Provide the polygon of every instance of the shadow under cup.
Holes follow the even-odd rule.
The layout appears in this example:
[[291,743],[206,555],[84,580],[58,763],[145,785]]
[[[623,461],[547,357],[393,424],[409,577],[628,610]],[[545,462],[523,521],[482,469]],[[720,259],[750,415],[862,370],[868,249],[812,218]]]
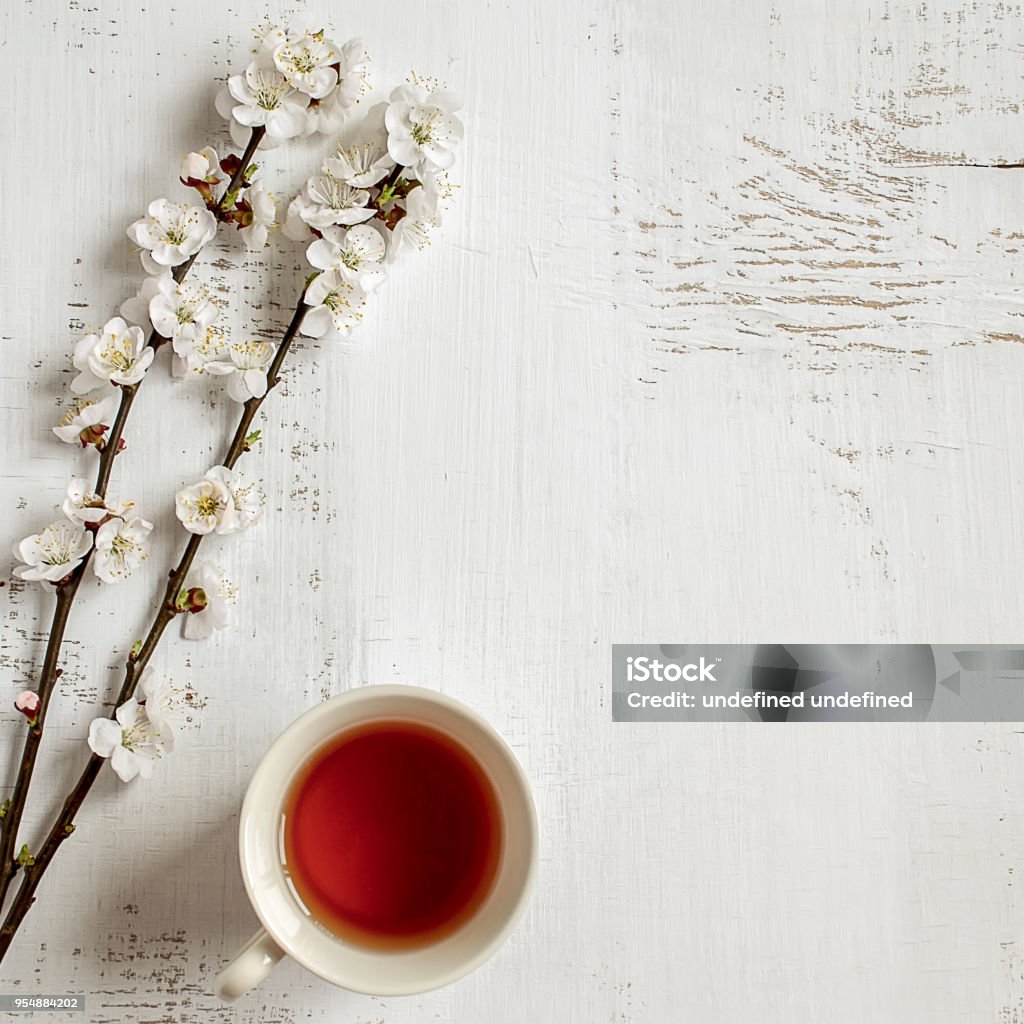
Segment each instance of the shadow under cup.
[[[402,686],[371,686],[333,698],[301,717],[277,740],[257,770],[243,804],[239,851],[248,894],[265,928],[285,952],[328,981],[352,990],[379,995],[411,994],[442,986],[473,970],[491,956],[509,934],[525,906],[535,870],[537,836],[535,814],[527,780],[512,752],[488,723],[460,703],[428,690]],[[331,828],[358,826],[361,813],[385,843],[421,839],[426,856],[411,863],[407,880],[399,872],[401,858],[393,848],[378,865],[372,835],[348,851],[331,846],[344,833]],[[412,812],[392,821],[381,817],[381,802],[395,807],[403,786],[411,784]],[[352,786],[365,770],[366,785],[331,805],[331,786]],[[332,882],[332,869],[367,875]],[[406,887],[393,893],[382,887],[391,879]],[[433,818],[442,830],[432,838],[428,826]],[[317,817],[334,813],[319,829]],[[388,751],[397,755],[398,764],[389,764]]]

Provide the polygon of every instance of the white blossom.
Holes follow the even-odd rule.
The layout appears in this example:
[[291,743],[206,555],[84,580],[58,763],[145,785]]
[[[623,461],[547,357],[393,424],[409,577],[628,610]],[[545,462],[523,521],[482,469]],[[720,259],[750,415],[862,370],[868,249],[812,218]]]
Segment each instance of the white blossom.
[[226,353],[227,359],[222,358],[205,364],[205,371],[214,375],[227,376],[227,392],[232,399],[238,402],[244,402],[252,398],[262,398],[267,392],[267,371],[274,354],[274,347],[268,342],[250,341],[232,344]]
[[303,134],[308,136],[316,133],[334,135],[339,132],[347,116],[359,98],[368,89],[368,59],[361,39],[352,39],[342,45],[338,68],[338,83],[327,96],[307,109],[307,118]]
[[107,583],[116,583],[127,579],[148,556],[148,538],[153,528],[153,524],[138,516],[128,518],[112,517],[96,531],[95,550],[92,565],[97,578]]
[[342,57],[341,49],[333,42],[325,37],[322,31],[312,32],[307,29],[296,31],[289,28],[282,40],[277,32],[271,41],[277,42],[272,51],[274,65],[292,86],[309,97],[318,100],[327,96],[338,83],[338,74],[332,65],[338,64]]
[[221,115],[230,119],[232,139],[238,147],[244,147],[248,141],[249,129],[262,126],[266,131],[263,143],[263,149],[272,148],[284,140],[297,136],[304,130],[310,97],[295,88],[268,57],[261,57],[249,64],[244,75],[236,75],[229,78],[225,89],[217,96],[217,108]]
[[376,104],[369,110],[360,130],[360,140],[348,145],[339,145],[334,155],[325,161],[323,169],[338,179],[355,188],[367,189],[379,182],[396,166],[387,149],[387,134],[384,124],[385,104]]
[[181,337],[172,343],[176,357],[180,364],[182,373],[195,374],[202,374],[211,362],[225,359],[231,344],[227,334],[215,324],[210,326],[192,343]]
[[287,237],[297,241],[308,237],[308,228],[312,227],[320,231],[333,225],[352,225],[364,222],[374,216],[376,209],[367,206],[370,196],[367,190],[354,188],[325,170],[323,174],[310,178],[288,208],[284,230]]
[[349,110],[370,87],[368,72],[369,66],[369,55],[365,52],[363,39],[355,37],[342,44],[338,67],[338,84],[330,96],[339,98],[344,110]]
[[129,327],[121,317],[114,317],[105,323],[101,334],[90,334],[81,339],[74,350],[73,364],[80,372],[72,382],[71,389],[77,394],[87,393],[106,384],[133,385],[140,382],[156,353],[146,343],[145,335],[139,326]]
[[208,561],[201,566],[199,584],[205,595],[206,603],[202,610],[187,615],[184,628],[184,634],[187,639],[204,639],[212,635],[214,631],[222,630],[230,624],[234,605],[238,595],[238,588],[219,567]]
[[154,328],[161,337],[171,339],[175,354],[186,356],[220,314],[207,288],[184,282],[178,283],[168,274],[159,280],[157,292],[150,301],[148,313]]
[[446,89],[430,89],[420,84],[405,84],[395,89],[391,94],[384,121],[388,132],[388,149],[391,156],[398,164],[419,169],[432,167],[447,170],[454,164],[455,150],[463,135],[463,124],[454,114],[461,106],[461,98]]
[[243,531],[258,522],[262,515],[265,496],[258,483],[248,481],[244,476],[224,466],[214,466],[200,480],[180,490],[176,496],[176,515],[188,531],[195,534],[217,533],[223,535]]
[[121,304],[119,312],[129,323],[141,325],[147,332],[153,327],[150,317],[150,303],[160,290],[162,282],[173,279],[169,269],[157,275],[148,275],[143,279],[142,283],[135,296],[126,300]]
[[308,182],[296,197],[292,200],[288,206],[282,226],[282,233],[291,240],[296,241],[308,240],[311,235],[310,226],[303,216],[304,211],[313,210],[316,206],[308,196]]
[[223,481],[219,477],[211,476],[211,471],[200,480],[181,489],[175,496],[175,510],[178,518],[189,533],[204,535],[215,530],[219,533],[229,532],[221,528],[227,514],[233,503],[231,495]]
[[410,169],[410,180],[416,180],[420,182],[420,188],[434,208],[438,208],[442,198],[447,198],[451,191],[451,187],[448,182],[447,172],[427,167],[417,171]]
[[217,222],[213,214],[204,207],[187,204],[180,204],[161,198],[150,203],[146,216],[132,223],[128,229],[128,237],[140,247],[143,265],[148,273],[159,274],[164,268],[178,266],[196,254],[216,234]]
[[25,538],[14,547],[14,555],[21,563],[13,570],[16,577],[26,580],[57,583],[77,568],[92,547],[93,535],[83,526],[64,521],[54,521],[38,534]]
[[348,335],[350,331],[361,318],[365,297],[359,286],[346,279],[337,268],[321,272],[308,286],[303,301],[310,307],[305,314],[299,329],[302,335],[314,338],[321,338],[335,334],[343,337]]
[[252,215],[251,223],[240,228],[239,231],[247,248],[257,250],[264,248],[267,243],[270,228],[274,225],[276,217],[276,206],[272,196],[266,189],[262,180],[256,180],[245,192],[245,201],[249,204]]
[[430,231],[439,224],[439,215],[435,198],[421,186],[413,189],[403,200],[405,214],[397,223],[392,231],[389,259],[394,259],[404,246],[409,245],[420,250],[430,243]]
[[212,185],[227,180],[227,176],[221,171],[218,153],[211,147],[205,147],[197,152],[191,152],[184,157],[181,165],[180,176],[182,180],[187,181],[191,179]]
[[149,721],[156,730],[168,750],[173,748],[176,729],[179,725],[179,703],[176,696],[176,690],[171,681],[157,673],[152,667],[147,665],[139,677],[138,688],[144,699],[144,708]]
[[350,110],[350,106],[346,104],[339,89],[335,87],[327,97],[308,107],[305,116],[305,121],[302,132],[302,137],[309,137],[317,134],[326,135],[336,135],[341,128]]
[[108,718],[97,718],[90,724],[88,743],[91,750],[100,757],[110,758],[113,769],[122,781],[127,782],[138,776],[148,778],[152,773],[156,759],[160,757],[169,746],[158,728],[150,719],[144,706],[132,697],[116,708],[115,721]]
[[73,524],[82,525],[99,523],[111,516],[124,518],[134,506],[134,502],[109,501],[91,491],[86,478],[74,478],[70,482],[64,499],[61,506],[61,510]]
[[327,171],[310,179],[305,191],[312,205],[302,216],[311,226],[319,230],[334,225],[351,225],[364,222],[374,215],[374,209],[367,207],[369,192],[364,189],[355,189]]
[[222,481],[230,497],[230,506],[225,516],[219,533],[227,534],[244,531],[257,524],[262,518],[266,497],[261,485],[258,481],[250,480],[241,472],[217,465],[206,474]]
[[109,389],[107,393],[78,399],[75,404],[64,413],[58,425],[52,428],[54,433],[65,443],[73,444],[77,443],[84,447],[101,444],[105,433],[116,416],[120,398],[117,390]]
[[346,229],[331,227],[324,229],[321,238],[313,242],[307,249],[307,259],[312,266],[320,270],[337,269],[344,279],[359,286],[367,294],[384,280],[383,262],[385,254],[385,244],[383,236],[373,227],[363,224]]
[[380,182],[395,166],[386,149],[386,145],[371,140],[352,144],[348,146],[339,146],[336,154],[325,161],[325,167],[336,177],[354,188],[368,188]]
[[88,484],[85,478],[76,478],[71,480],[60,509],[70,521],[77,525],[83,525],[100,522],[110,514],[104,499],[88,489]]
[[300,10],[293,14],[286,25],[282,27],[267,20],[265,24],[256,28],[256,33],[260,40],[260,49],[263,55],[271,59],[275,50],[290,39],[295,40],[299,39],[306,35],[313,35],[321,30],[321,26],[316,16],[310,12]]

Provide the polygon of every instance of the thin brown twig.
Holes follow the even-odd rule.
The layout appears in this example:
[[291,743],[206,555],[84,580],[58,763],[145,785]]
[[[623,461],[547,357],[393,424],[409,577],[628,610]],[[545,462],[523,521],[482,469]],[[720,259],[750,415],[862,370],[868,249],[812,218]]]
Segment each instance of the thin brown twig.
[[[56,586],[56,601],[38,686],[39,708],[25,738],[15,786],[0,823],[0,909],[4,903],[12,881],[21,866],[15,858],[15,848],[41,742],[47,709],[59,672],[57,665],[72,605],[93,553],[91,548],[79,566]],[[106,437],[101,452],[93,491],[100,499],[105,498],[115,458],[121,445],[123,432],[140,383],[121,387],[118,411]],[[238,188],[265,133],[263,126],[252,130],[239,164],[214,208],[215,216],[226,208],[228,199]],[[181,283],[196,259],[196,254],[173,270],[174,281]],[[156,350],[166,341],[153,328],[146,343]]]
[[[35,892],[44,874],[63,842],[75,829],[74,820],[99,774],[105,758],[92,754],[76,784],[69,793],[42,846],[31,863],[24,867],[21,884],[0,929],[0,963],[7,953],[16,932],[35,899]],[[184,584],[204,536],[192,534],[177,565],[171,572],[155,618],[141,646],[127,659],[124,681],[115,703],[115,709],[133,696],[139,678],[169,624],[177,615],[176,599]],[[221,464],[231,469],[249,448],[247,440],[253,420],[270,391],[279,383],[281,367],[300,326],[305,310],[304,289],[268,371],[267,390],[263,396],[246,400],[234,435]]]

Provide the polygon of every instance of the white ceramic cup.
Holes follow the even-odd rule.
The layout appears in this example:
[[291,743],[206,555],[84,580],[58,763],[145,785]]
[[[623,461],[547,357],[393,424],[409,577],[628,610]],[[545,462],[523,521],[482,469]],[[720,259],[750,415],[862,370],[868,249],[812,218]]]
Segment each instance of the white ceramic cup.
[[[221,999],[231,1002],[259,983],[284,956],[290,956],[328,982],[356,992],[384,996],[420,993],[451,983],[487,961],[507,938],[527,905],[537,865],[537,819],[528,780],[508,745],[486,721],[460,702],[429,690],[401,685],[379,685],[360,688],[332,698],[301,716],[273,744],[254,773],[242,805],[239,836],[241,870],[250,901],[263,926],[217,976],[214,990]],[[297,902],[285,878],[280,849],[283,807],[293,779],[317,747],[355,725],[388,719],[412,721],[439,729],[461,742],[477,759],[492,782],[503,817],[503,842],[497,874],[487,898],[470,918],[452,934],[422,947],[382,951],[345,941],[318,925]]]

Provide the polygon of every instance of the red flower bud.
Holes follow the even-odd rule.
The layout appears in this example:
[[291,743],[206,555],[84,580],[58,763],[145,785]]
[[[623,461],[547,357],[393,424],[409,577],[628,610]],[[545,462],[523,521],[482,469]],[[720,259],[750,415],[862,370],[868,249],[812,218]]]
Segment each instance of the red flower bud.
[[230,177],[234,175],[237,170],[241,167],[241,162],[239,157],[235,154],[229,154],[220,160],[220,166],[222,171]]
[[35,725],[41,704],[39,696],[34,691],[26,690],[18,694],[14,702],[15,709],[24,715],[28,720],[30,725]]

